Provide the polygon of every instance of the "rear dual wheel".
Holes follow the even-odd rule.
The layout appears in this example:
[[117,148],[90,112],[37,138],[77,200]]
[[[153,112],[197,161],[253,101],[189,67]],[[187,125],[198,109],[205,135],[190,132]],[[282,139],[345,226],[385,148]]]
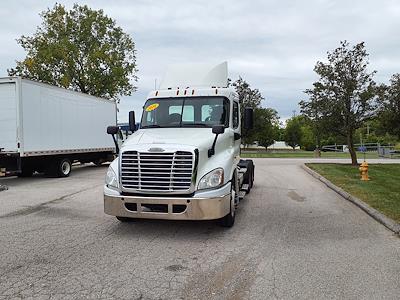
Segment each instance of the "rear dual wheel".
[[67,158],[59,158],[61,159],[56,159],[52,161],[45,172],[47,176],[54,177],[68,177],[70,174],[72,169],[72,165],[71,161]]

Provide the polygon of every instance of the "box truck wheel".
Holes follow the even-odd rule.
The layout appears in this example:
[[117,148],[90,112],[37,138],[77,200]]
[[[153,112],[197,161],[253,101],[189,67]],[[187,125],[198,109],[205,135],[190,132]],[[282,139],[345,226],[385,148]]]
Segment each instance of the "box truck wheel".
[[71,161],[67,158],[59,158],[61,159],[56,159],[52,161],[48,167],[45,172],[46,175],[52,177],[68,177],[70,174],[72,167]]
[[220,225],[223,227],[231,227],[234,225],[235,219],[235,214],[236,216],[235,209],[235,198],[236,194],[234,184],[233,185],[234,179],[232,179],[231,189],[230,206],[230,211],[226,216],[221,219],[220,220]]
[[65,158],[59,161],[57,173],[58,177],[68,177],[70,174],[72,167],[71,161],[69,159]]
[[106,163],[106,159],[102,158],[101,158],[94,160],[93,163],[94,164],[97,166],[101,166],[105,161]]

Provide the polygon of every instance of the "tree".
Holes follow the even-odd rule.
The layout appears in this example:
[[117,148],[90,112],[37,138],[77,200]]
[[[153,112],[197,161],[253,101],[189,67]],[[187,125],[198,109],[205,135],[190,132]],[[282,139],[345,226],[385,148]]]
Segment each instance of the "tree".
[[295,150],[296,147],[300,145],[301,141],[302,135],[301,123],[299,117],[294,117],[288,120],[287,119],[286,126],[284,136],[284,140],[286,144],[290,146]]
[[255,124],[254,129],[255,135],[254,139],[258,141],[260,145],[267,149],[270,145],[272,145],[277,138],[279,134],[279,119],[277,111],[273,109],[269,108],[255,108]]
[[121,28],[101,10],[92,10],[87,5],[80,6],[76,3],[69,12],[62,4],[57,4],[52,8],[41,13],[42,25],[38,27],[33,36],[22,36],[17,41],[27,52],[26,59],[16,62],[16,67],[8,70],[9,76],[20,76],[66,88],[68,88],[104,98],[116,100],[119,95],[130,95],[135,88],[132,82],[138,80],[135,75],[136,69],[135,44],[129,35],[123,32]]
[[246,107],[250,107],[254,109],[261,106],[261,101],[265,99],[264,98],[258,89],[252,89],[248,83],[241,77],[239,75],[239,79],[232,83],[232,86],[235,88],[239,102],[241,106],[241,111],[244,112],[244,108]]
[[400,138],[400,74],[394,74],[390,81],[390,86],[383,85],[380,87],[380,91],[378,99],[379,104],[379,108],[377,116],[377,119],[381,128],[387,133],[394,135]]
[[343,41],[339,47],[333,51],[328,53],[328,63],[318,62],[313,70],[320,76],[319,81],[313,83],[313,88],[305,91],[310,97],[308,101],[301,101],[300,104],[303,113],[314,120],[318,119],[318,122],[325,131],[330,131],[345,137],[347,142],[353,165],[357,165],[357,158],[353,140],[355,131],[359,127],[372,116],[375,108],[374,103],[376,91],[376,87],[373,78],[375,71],[369,73],[367,70],[368,64],[368,56],[363,41],[350,48],[348,41]]
[[308,151],[311,151],[315,149],[316,143],[315,133],[311,124],[306,124],[306,123],[301,125],[301,132],[300,145],[301,149]]

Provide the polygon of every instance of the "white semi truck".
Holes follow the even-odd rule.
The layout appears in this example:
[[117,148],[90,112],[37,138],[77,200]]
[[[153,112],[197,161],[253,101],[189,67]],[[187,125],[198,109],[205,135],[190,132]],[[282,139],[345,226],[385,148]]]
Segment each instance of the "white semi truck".
[[[111,163],[106,176],[104,190],[104,209],[106,214],[113,215],[123,222],[136,218],[186,220],[204,220],[219,219],[223,226],[230,227],[234,224],[236,208],[239,202],[252,187],[254,178],[254,165],[252,160],[240,160],[241,128],[241,120],[240,105],[233,89],[227,87],[227,64],[223,63],[212,68],[205,66],[180,66],[169,69],[159,90],[151,91],[144,106],[139,130],[130,135],[121,148],[118,158]],[[253,122],[253,111],[247,108],[244,113],[244,127],[251,129]],[[135,116],[133,111],[128,115],[132,132],[135,128]],[[119,131],[116,126],[110,126],[106,131],[114,137]]]
[[57,177],[65,177],[70,175],[72,163],[78,161],[84,163],[89,162],[100,163],[113,160],[116,147],[105,131],[108,125],[116,124],[117,116],[115,102],[81,93],[17,77],[0,78],[0,176],[30,176],[35,172],[45,172],[48,176]]

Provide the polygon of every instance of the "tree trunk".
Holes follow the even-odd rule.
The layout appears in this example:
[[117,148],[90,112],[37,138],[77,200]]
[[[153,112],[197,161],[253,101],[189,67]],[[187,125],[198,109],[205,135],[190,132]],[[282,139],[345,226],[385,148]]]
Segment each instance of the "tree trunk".
[[347,136],[347,140],[349,152],[351,156],[352,164],[353,166],[357,166],[358,165],[357,160],[357,155],[355,149],[354,150],[353,133],[351,132],[349,132]]

